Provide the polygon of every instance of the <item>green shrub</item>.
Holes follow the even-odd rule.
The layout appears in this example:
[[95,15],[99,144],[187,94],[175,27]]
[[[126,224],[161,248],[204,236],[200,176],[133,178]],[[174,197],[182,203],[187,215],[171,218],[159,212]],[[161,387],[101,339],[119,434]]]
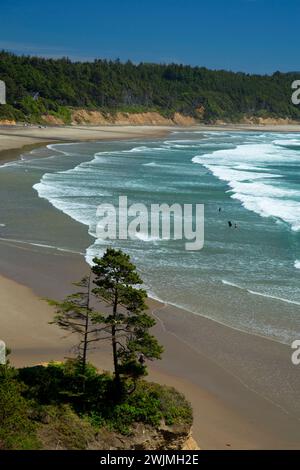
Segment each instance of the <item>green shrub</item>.
[[91,408],[106,398],[108,388],[112,380],[110,376],[106,374],[99,375],[95,367],[90,364],[87,365],[85,375],[85,392],[83,392],[83,378],[81,372],[80,364],[75,360],[69,360],[63,363],[50,362],[47,366],[36,366],[19,369],[19,378],[28,386],[25,395],[27,398],[32,399],[41,404],[68,403],[72,405],[76,410],[81,411],[82,408]]
[[49,114],[60,119],[65,123],[63,124],[70,124],[71,122],[71,112],[70,108],[63,106],[58,106],[56,111],[52,110],[50,110],[48,114]]
[[38,434],[40,440],[45,448],[58,449],[56,448],[67,449],[82,450],[86,449],[88,445],[95,437],[95,431],[90,423],[85,419],[80,418],[69,405],[52,406],[44,406],[41,411],[43,423],[39,425]]
[[182,424],[191,425],[193,420],[192,413],[192,409],[190,404],[183,395],[173,388],[143,381],[139,381],[136,390],[132,393],[126,396],[123,402],[119,403],[99,401],[91,414],[88,415],[91,421],[95,426],[105,423],[105,425],[122,433],[128,434],[133,423],[138,422],[154,426],[158,426],[163,421],[168,425]]
[[131,392],[132,386],[131,381],[123,382],[124,393],[116,397],[114,393],[114,377],[107,373],[99,374],[93,366],[88,365],[86,373],[85,388],[82,392],[82,379],[79,362],[70,360],[64,363],[50,363],[47,367],[39,366],[20,369],[18,378],[26,384],[27,388],[24,392],[26,398],[35,401],[38,405],[58,407],[62,405],[70,406],[78,415],[87,420],[96,430],[104,426],[127,435],[133,423],[140,422],[157,427],[163,420],[167,425],[180,424],[192,424],[192,410],[190,405],[183,395],[172,388],[141,380],[137,382],[135,390]]
[[129,400],[143,405],[144,414],[143,419],[151,424],[157,424],[158,416],[159,416],[168,424],[192,424],[192,408],[190,404],[183,395],[174,388],[160,385],[161,384],[151,383],[145,381],[141,381],[138,385],[136,391],[129,398]]
[[35,435],[35,426],[33,422],[29,417],[31,409],[30,404],[22,395],[24,388],[22,384],[18,382],[13,371],[5,366],[1,366],[0,377],[0,448],[9,449],[35,449],[39,447],[38,441]]
[[8,104],[4,105],[0,105],[0,119],[6,119],[10,120],[21,121],[25,119],[25,117],[23,113],[12,106]]

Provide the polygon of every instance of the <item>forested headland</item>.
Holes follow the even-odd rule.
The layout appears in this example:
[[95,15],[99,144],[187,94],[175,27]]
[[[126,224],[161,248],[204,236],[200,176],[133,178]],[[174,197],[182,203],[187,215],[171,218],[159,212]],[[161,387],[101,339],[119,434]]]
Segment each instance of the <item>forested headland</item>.
[[[65,361],[40,364],[37,357],[37,365],[18,369],[12,366],[8,360],[0,365],[0,450],[30,450],[47,449],[81,450],[154,449],[159,450],[182,449],[190,437],[193,414],[191,405],[182,394],[173,388],[145,380],[150,362],[161,359],[163,348],[151,332],[156,322],[146,303],[147,296],[146,291],[140,288],[143,282],[129,256],[120,250],[108,248],[102,258],[94,258],[92,270],[74,286],[78,289],[61,301],[47,300],[55,309],[53,323],[74,339],[74,344]],[[99,370],[89,362],[91,354],[98,350],[100,359],[105,349],[104,343],[111,351],[111,371]]]
[[135,64],[129,61],[125,63],[119,61],[99,60],[92,62],[73,62],[67,58],[53,59],[16,55],[4,51],[0,53],[0,79],[6,82],[7,90],[7,104],[0,106],[0,119],[9,119],[17,121],[39,122],[44,114],[60,118],[66,124],[71,122],[71,111],[75,109],[95,110],[112,115],[118,111],[130,113],[155,111],[166,117],[171,117],[177,112],[187,116],[191,116],[204,122],[213,122],[217,120],[236,122],[248,117],[256,117],[287,118],[293,120],[300,120],[300,106],[293,105],[291,99],[292,92],[291,85],[293,81],[299,79],[299,73],[283,73],[277,72],[272,75],[253,75],[222,70],[217,71],[177,64],[161,64],[145,63]]

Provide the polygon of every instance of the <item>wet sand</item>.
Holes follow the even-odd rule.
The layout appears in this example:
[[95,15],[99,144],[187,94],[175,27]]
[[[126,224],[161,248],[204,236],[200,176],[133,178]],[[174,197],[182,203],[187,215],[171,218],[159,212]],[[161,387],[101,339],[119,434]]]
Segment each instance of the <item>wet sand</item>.
[[238,124],[208,125],[200,124],[196,126],[182,128],[175,126],[171,127],[163,126],[119,126],[115,125],[109,126],[86,126],[82,125],[41,127],[32,125],[27,127],[19,125],[13,126],[0,126],[0,160],[5,161],[16,157],[20,152],[20,150],[25,151],[44,144],[63,142],[88,141],[127,139],[133,138],[152,137],[159,137],[164,135],[173,130],[223,131],[284,132],[300,132],[300,125],[260,125]]
[[112,140],[118,140],[151,137],[159,137],[167,134],[170,129],[169,127],[147,126],[66,126],[41,128],[37,126],[23,127],[25,126],[0,126],[0,161],[7,161],[12,159],[16,159],[20,152],[28,151],[38,146],[56,143],[69,142],[89,141]]

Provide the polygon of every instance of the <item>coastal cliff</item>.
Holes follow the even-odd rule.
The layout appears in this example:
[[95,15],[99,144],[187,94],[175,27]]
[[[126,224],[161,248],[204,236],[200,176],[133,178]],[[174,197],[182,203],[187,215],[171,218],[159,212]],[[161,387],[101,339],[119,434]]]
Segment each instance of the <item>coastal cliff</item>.
[[44,450],[74,450],[78,449],[91,450],[201,450],[192,436],[191,426],[187,424],[175,425],[166,425],[163,421],[157,426],[153,426],[142,423],[135,423],[131,428],[130,433],[126,435],[107,428],[102,428],[96,431],[86,422],[69,411],[65,410],[58,415],[50,417],[48,414],[42,418],[43,422],[39,424],[37,434],[40,444]]
[[[131,113],[120,112],[113,114],[106,114],[100,111],[82,109],[71,110],[71,120],[70,125],[75,126],[151,126],[169,126],[192,127],[203,123],[200,112],[197,118],[191,116],[187,116],[180,113],[176,113],[171,117],[166,117],[158,112],[153,112]],[[219,119],[211,122],[211,125],[219,126],[238,125],[258,126],[262,127],[279,126],[290,126],[299,125],[299,122],[288,118],[278,118],[249,116],[245,116],[238,121],[233,122]],[[49,114],[43,114],[40,121],[47,126],[63,126],[66,124],[62,118]],[[13,126],[17,125],[16,120],[0,119],[0,126]]]
[[[82,380],[77,371],[76,360],[69,360],[63,363],[59,362],[18,369],[11,368],[9,365],[0,367],[0,449],[13,449],[82,450],[91,449],[114,450],[166,450],[199,449],[191,435],[193,419],[192,407],[183,395],[174,388],[140,379],[131,390],[123,388],[124,393],[119,390],[117,396],[113,376],[107,372],[99,372],[89,364],[83,392],[80,384]],[[130,387],[128,383],[122,386]]]
[[[198,121],[193,117],[184,115],[180,113],[175,113],[170,119],[157,112],[150,112],[132,113],[118,112],[114,114],[110,113],[106,113],[84,109],[78,109],[74,110],[71,110],[71,125],[120,125],[141,126],[145,125],[158,126],[170,126],[174,125],[185,126],[191,126],[196,125]],[[64,121],[60,118],[49,114],[43,114],[42,119],[47,125],[63,125]]]

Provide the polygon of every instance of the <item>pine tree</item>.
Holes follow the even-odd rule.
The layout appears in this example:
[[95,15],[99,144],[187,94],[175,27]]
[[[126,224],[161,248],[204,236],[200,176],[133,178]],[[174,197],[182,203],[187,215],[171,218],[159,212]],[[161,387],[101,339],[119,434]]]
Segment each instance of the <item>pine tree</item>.
[[147,297],[146,291],[140,288],[142,281],[128,255],[119,250],[108,248],[102,258],[95,258],[92,270],[95,276],[94,283],[96,287],[93,292],[99,300],[106,302],[110,307],[110,311],[104,320],[104,324],[110,327],[115,380],[118,389],[120,389],[122,375],[126,378],[132,378],[135,384],[137,379],[147,373],[145,360],[160,359],[163,348],[159,344],[154,336],[149,333],[149,329],[155,325],[155,319],[146,313],[147,307],[145,302]]
[[88,352],[94,347],[94,343],[103,339],[103,333],[105,334],[110,329],[104,325],[101,327],[97,326],[97,323],[101,323],[105,320],[100,313],[96,312],[91,306],[91,273],[79,282],[73,284],[83,289],[71,295],[61,302],[52,300],[48,300],[49,304],[55,307],[56,314],[52,323],[56,324],[61,328],[71,333],[79,335],[79,340],[75,348],[77,355],[77,359],[81,367],[81,371],[84,387]]

